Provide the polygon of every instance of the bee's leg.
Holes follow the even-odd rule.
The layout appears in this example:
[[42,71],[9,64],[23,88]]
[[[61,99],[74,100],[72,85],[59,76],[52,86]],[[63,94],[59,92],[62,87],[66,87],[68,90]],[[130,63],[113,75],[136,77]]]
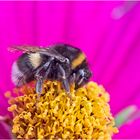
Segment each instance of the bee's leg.
[[70,91],[69,81],[68,80],[66,76],[64,68],[59,64],[57,64],[58,66],[58,70],[59,68],[58,74],[61,74],[57,76],[60,78],[60,79],[64,88],[66,91],[68,96],[71,98]]
[[53,63],[50,63],[50,64],[45,73],[44,79],[47,79],[52,67]]
[[78,88],[83,82],[85,78],[86,77],[81,77],[78,82],[77,84]]
[[36,92],[37,94],[41,94],[42,93],[42,89],[43,79],[42,77],[38,75],[37,77],[36,75],[36,81],[37,79],[36,84]]
[[76,78],[76,80],[77,82],[80,78],[81,77],[85,76],[84,75],[84,71],[85,70],[81,69],[79,70],[78,70]]
[[83,69],[81,69],[77,72],[75,82],[76,80],[76,88],[80,87],[81,83],[83,82],[85,78],[85,74]]
[[72,73],[72,74],[69,79],[69,81],[71,84],[75,83],[76,79],[76,73]]
[[62,79],[62,84],[68,95],[69,97],[70,95],[70,90],[69,83],[67,79]]
[[42,86],[44,79],[45,78],[46,78],[50,71],[51,65],[53,59],[52,58],[50,59],[42,66],[36,71],[35,77],[37,81],[36,82],[36,91],[38,94],[42,93]]

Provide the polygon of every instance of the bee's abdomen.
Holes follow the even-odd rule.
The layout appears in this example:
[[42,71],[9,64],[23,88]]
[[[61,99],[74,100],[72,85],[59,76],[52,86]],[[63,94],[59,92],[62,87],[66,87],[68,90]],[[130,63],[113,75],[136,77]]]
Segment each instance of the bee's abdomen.
[[20,82],[20,78],[21,80],[24,76],[24,73],[20,70],[18,64],[17,66],[17,62],[14,62],[12,66],[11,78],[13,83],[16,85],[20,85],[24,84]]
[[22,85],[31,81],[34,79],[34,75],[32,71],[27,67],[21,68],[21,64],[19,68],[19,66],[17,61],[13,63],[12,67],[12,71],[11,75],[12,81],[16,86],[22,86]]
[[30,62],[34,69],[35,68],[36,68],[40,66],[42,62],[42,58],[40,53],[32,53],[30,54],[29,55],[29,60]]
[[27,53],[23,54],[19,57],[17,61],[17,65],[20,71],[22,71],[24,73],[25,72],[33,69],[33,65],[32,67],[30,60],[29,59],[29,54],[25,54]]
[[31,53],[29,54],[26,53],[22,54],[16,62],[15,61],[12,67],[12,80],[15,85],[24,85],[22,84],[27,83],[34,79],[34,70],[41,65],[42,61],[40,54],[36,53]]
[[26,53],[24,54],[18,59],[17,64],[20,70],[23,72],[31,71],[35,69],[41,65],[42,61],[42,59],[39,53],[32,53],[28,54]]

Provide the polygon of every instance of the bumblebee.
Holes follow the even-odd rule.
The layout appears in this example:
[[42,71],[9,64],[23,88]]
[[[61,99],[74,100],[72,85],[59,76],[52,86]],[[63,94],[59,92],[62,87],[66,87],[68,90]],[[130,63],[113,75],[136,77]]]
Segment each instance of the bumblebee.
[[16,51],[21,51],[24,53],[13,63],[12,68],[12,75],[11,75],[13,83],[18,87],[19,87],[34,80],[36,80],[36,93],[40,94],[42,91],[42,85],[44,81],[44,80],[48,79],[49,80],[57,80],[61,82],[63,87],[66,91],[69,96],[70,96],[70,84],[75,83],[75,88],[78,88],[82,86],[86,83],[87,83],[91,76],[92,75],[90,70],[88,64],[85,54],[79,49],[67,44],[55,44],[55,45],[48,47],[40,47],[20,46],[12,47],[11,50]]

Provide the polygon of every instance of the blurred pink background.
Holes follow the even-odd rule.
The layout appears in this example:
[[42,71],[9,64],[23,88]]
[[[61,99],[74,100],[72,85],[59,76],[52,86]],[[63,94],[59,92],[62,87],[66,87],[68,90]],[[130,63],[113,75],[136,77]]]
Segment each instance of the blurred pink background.
[[[17,58],[17,54],[8,52],[7,48],[13,45],[38,45],[45,46],[59,42],[69,43],[82,49],[86,53],[92,70],[94,74],[93,80],[103,85],[110,94],[111,98],[110,104],[113,115],[117,114],[121,109],[129,105],[134,104],[140,107],[140,2],[134,2],[87,2],[74,1],[68,2],[29,2],[4,2],[0,1],[0,93],[0,115],[4,115],[8,113],[7,108],[8,105],[7,100],[4,96],[5,91],[12,89],[13,85],[11,82],[11,66],[13,62]],[[120,128],[120,133],[113,138],[140,138],[140,119],[139,119]],[[1,134],[1,138],[6,138],[6,134]]]

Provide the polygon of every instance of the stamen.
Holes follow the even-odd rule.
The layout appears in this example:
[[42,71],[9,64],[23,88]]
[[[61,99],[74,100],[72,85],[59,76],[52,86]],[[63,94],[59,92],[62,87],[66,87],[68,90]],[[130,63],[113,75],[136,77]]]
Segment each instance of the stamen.
[[[15,98],[13,102],[10,103],[9,111],[13,112],[13,126],[12,130],[13,134],[15,134],[17,138],[32,139],[51,139],[51,138],[67,139],[110,139],[113,134],[118,132],[118,130],[115,126],[114,118],[112,116],[108,102],[109,102],[109,94],[105,91],[103,87],[98,85],[94,82],[90,82],[84,87],[78,88],[80,89],[75,90],[74,85],[70,85],[70,92],[72,99],[68,98],[66,91],[62,87],[60,83],[55,81],[45,81],[43,86],[43,90],[40,96],[39,100],[37,100],[38,96],[35,92],[34,87],[27,85],[20,89],[20,93],[22,90],[22,95]],[[12,98],[13,101],[13,97]]]

